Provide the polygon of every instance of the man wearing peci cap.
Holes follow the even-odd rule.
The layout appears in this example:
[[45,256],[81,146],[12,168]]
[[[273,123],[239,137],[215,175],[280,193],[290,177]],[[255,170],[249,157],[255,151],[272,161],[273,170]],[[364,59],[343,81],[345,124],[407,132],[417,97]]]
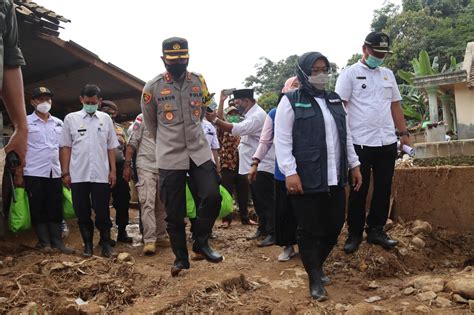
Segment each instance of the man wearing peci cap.
[[255,210],[259,218],[259,224],[256,233],[247,239],[256,239],[262,237],[266,238],[257,245],[261,247],[273,245],[275,242],[274,232],[275,224],[275,202],[274,179],[275,154],[273,145],[263,161],[253,160],[252,156],[258,148],[261,133],[267,114],[255,101],[253,89],[241,89],[233,91],[235,106],[238,112],[245,117],[243,121],[236,123],[230,123],[218,118],[216,113],[207,113],[207,119],[215,124],[219,128],[241,138],[239,146],[239,174],[247,176],[252,165],[259,165],[255,182],[251,183],[250,188]]
[[38,248],[43,249],[54,248],[66,253],[74,252],[63,244],[61,233],[61,223],[63,219],[61,168],[59,158],[59,142],[63,126],[63,122],[49,113],[52,105],[52,93],[47,87],[36,87],[32,93],[31,104],[35,111],[27,116],[28,130],[28,142],[26,156],[26,162],[23,172],[25,188],[27,192],[32,223],[38,238]]
[[187,248],[184,219],[186,215],[185,186],[187,172],[196,185],[200,203],[197,209],[197,216],[193,228],[194,237],[193,251],[205,257],[210,262],[221,262],[223,257],[211,248],[208,242],[214,224],[219,212],[221,201],[219,189],[219,179],[215,165],[212,161],[210,148],[201,125],[202,118],[211,99],[204,79],[201,75],[187,71],[189,58],[188,43],[184,38],[173,37],[163,41],[162,45],[163,53],[162,59],[166,68],[166,72],[159,75],[145,85],[142,96],[141,105],[145,124],[151,135],[156,141],[156,156],[159,175],[160,195],[167,212],[167,229],[175,259],[171,272],[172,276],[177,276],[181,270],[190,268]]
[[[362,236],[366,222],[367,242],[391,248],[397,245],[398,241],[390,239],[383,229],[388,217],[391,191],[391,186],[397,152],[397,135],[395,129],[398,130],[401,145],[409,144],[409,136],[400,103],[401,97],[393,72],[386,68],[381,66],[387,53],[391,53],[389,36],[381,32],[371,32],[367,36],[362,47],[363,51],[363,57],[359,62],[343,70],[336,83],[336,91],[341,97],[347,108],[350,128],[355,149],[361,163],[361,171],[363,178],[363,184],[358,192],[351,188],[349,200],[347,220],[349,235],[344,248],[345,253],[351,253],[357,250],[362,240]],[[366,198],[372,172],[374,187],[369,213],[366,221]]]

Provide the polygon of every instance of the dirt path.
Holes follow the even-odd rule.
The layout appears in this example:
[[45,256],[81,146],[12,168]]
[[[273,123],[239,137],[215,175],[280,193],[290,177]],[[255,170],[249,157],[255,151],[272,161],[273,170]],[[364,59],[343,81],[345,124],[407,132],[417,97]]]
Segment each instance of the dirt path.
[[[364,243],[355,255],[346,255],[341,251],[345,234],[341,236],[339,245],[332,253],[325,268],[334,283],[327,287],[330,299],[322,303],[316,303],[309,298],[307,278],[298,256],[286,263],[277,262],[276,258],[280,251],[278,247],[258,248],[255,242],[246,240],[245,236],[252,234],[254,228],[236,223],[229,229],[216,229],[217,239],[211,242],[225,257],[225,262],[218,264],[211,264],[204,261],[192,261],[191,269],[174,278],[170,277],[169,272],[173,256],[170,248],[158,248],[158,254],[152,258],[141,255],[141,247],[121,244],[115,248],[115,252],[127,252],[131,255],[123,261],[98,257],[87,259],[55,253],[43,253],[33,249],[34,237],[29,233],[18,236],[12,236],[0,244],[0,313],[20,313],[21,311],[78,314],[78,302],[87,301],[88,305],[81,307],[83,313],[90,314],[101,311],[109,313],[224,312],[246,313],[291,314],[344,313],[349,310],[360,314],[364,311],[380,313],[429,312],[443,314],[450,313],[469,314],[468,298],[474,291],[461,292],[467,299],[455,296],[450,281],[459,278],[465,279],[474,284],[474,270],[470,266],[474,261],[473,234],[456,235],[442,230],[417,230],[414,223],[395,224],[389,232],[402,242],[397,249],[389,251]],[[75,224],[70,222],[71,233],[65,241],[69,245],[81,251],[82,243]],[[424,246],[413,239],[416,235],[424,242]],[[369,304],[363,301],[370,298],[376,301]],[[130,211],[136,218],[136,211]],[[99,240],[96,234],[95,243]]]

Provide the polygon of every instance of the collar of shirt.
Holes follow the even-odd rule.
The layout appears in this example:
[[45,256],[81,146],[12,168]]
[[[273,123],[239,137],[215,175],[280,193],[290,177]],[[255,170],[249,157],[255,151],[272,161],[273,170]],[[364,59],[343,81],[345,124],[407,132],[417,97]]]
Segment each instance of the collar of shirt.
[[245,115],[246,118],[251,116],[256,110],[258,108],[258,104],[256,102],[249,110]]
[[[44,120],[37,115],[35,111],[33,111],[32,115],[31,113],[32,121],[38,121],[36,120],[44,121]],[[53,119],[51,114],[49,114],[48,119],[46,121],[52,121]]]
[[362,60],[359,60],[357,64],[358,64],[358,66],[370,71],[380,71],[382,67],[380,66],[374,69],[369,67],[364,63],[363,64]]
[[94,117],[92,116],[98,117],[97,114],[97,110],[91,115],[88,113],[83,109],[81,109],[80,112],[82,117],[84,118],[88,115],[92,117]]

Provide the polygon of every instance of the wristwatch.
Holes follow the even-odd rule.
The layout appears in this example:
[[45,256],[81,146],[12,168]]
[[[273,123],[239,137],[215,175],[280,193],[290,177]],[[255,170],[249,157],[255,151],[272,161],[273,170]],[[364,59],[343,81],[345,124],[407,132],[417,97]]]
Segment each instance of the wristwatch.
[[405,136],[409,137],[410,135],[410,133],[406,130],[402,131],[400,131],[399,134],[400,138],[401,136]]

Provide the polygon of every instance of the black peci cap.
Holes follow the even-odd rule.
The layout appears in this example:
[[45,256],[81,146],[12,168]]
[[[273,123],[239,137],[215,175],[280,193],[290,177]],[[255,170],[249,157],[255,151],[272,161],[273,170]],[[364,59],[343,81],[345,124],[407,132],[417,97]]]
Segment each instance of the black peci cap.
[[242,98],[254,99],[254,89],[238,89],[233,92],[234,98],[235,99],[244,99]]
[[370,32],[366,37],[364,43],[368,46],[370,46],[373,50],[377,52],[388,53],[392,53],[392,51],[390,51],[390,39],[388,35],[382,32]]
[[162,45],[163,55],[166,59],[170,60],[179,59],[185,59],[189,58],[188,43],[186,39],[177,37],[173,37],[167,39],[163,41]]
[[36,87],[32,92],[32,99],[38,98],[39,96],[43,95],[47,95],[51,97],[53,96],[53,94],[48,88],[44,87]]

